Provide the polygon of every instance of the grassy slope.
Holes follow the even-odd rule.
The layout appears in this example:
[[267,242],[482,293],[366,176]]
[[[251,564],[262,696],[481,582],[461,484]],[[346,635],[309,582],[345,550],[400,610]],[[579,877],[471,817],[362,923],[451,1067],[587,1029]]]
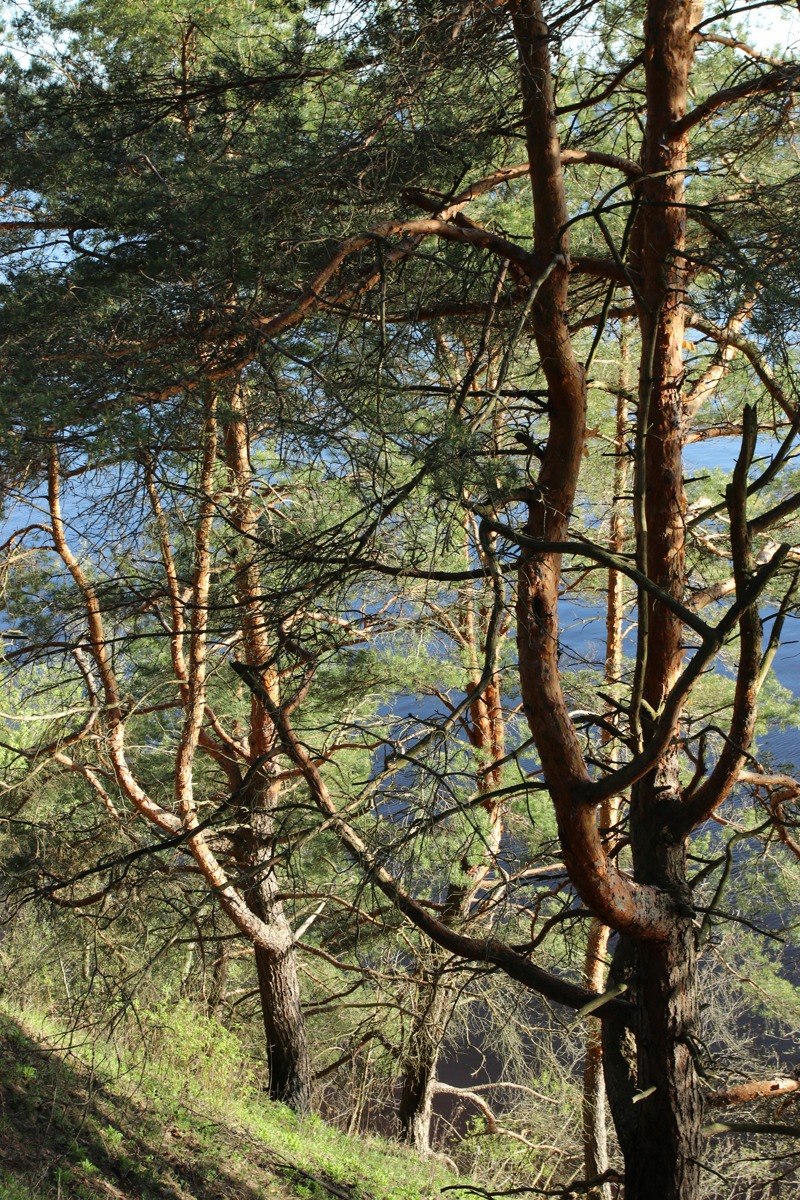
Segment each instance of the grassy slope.
[[[161,1059],[121,1067],[100,1044],[87,1042],[70,1053],[59,1047],[65,1043],[17,1018],[0,1014],[0,1199],[13,1200],[249,1200],[431,1200],[459,1181],[439,1165],[424,1162],[393,1144],[374,1138],[350,1138],[312,1117],[301,1122],[285,1108],[261,1101],[229,1071],[208,1071],[214,1056],[197,1057],[187,1087],[186,1065],[169,1052]],[[444,1197],[459,1200],[471,1193],[458,1187]]]

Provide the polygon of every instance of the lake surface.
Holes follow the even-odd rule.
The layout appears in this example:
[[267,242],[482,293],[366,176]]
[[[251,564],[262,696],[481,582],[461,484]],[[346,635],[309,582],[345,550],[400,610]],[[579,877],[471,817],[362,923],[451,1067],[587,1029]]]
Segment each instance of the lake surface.
[[[601,667],[604,661],[606,632],[604,605],[565,598],[560,602],[560,620],[562,642],[574,656],[572,665],[577,669],[588,662]],[[719,438],[687,445],[684,452],[685,472],[687,478],[695,479],[716,470],[730,472],[739,452],[740,444],[738,438]],[[779,683],[800,699],[800,615],[786,618],[779,649],[772,667],[772,673]],[[774,728],[758,739],[759,754],[768,753],[775,765],[780,764],[791,770],[800,760],[800,725],[789,724],[784,729]],[[760,439],[756,455],[758,462],[756,473],[767,465],[779,445],[775,438]],[[635,654],[635,629],[631,627],[625,639],[624,649],[627,657],[633,658]],[[718,491],[709,476],[708,497],[716,502]],[[765,639],[769,636],[770,622],[765,618]],[[564,665],[569,671],[570,661],[568,657]]]

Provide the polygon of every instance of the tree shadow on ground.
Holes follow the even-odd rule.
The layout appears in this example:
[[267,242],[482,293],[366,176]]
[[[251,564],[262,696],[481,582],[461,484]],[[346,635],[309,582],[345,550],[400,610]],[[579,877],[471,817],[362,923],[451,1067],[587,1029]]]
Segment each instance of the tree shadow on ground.
[[305,1172],[248,1139],[246,1144],[225,1126],[203,1119],[200,1133],[168,1119],[129,1088],[129,1095],[62,1051],[39,1043],[11,1018],[0,1015],[0,1196],[21,1200],[95,1200],[96,1196],[121,1200],[247,1200],[289,1200],[300,1195],[309,1200],[348,1196],[340,1187]]

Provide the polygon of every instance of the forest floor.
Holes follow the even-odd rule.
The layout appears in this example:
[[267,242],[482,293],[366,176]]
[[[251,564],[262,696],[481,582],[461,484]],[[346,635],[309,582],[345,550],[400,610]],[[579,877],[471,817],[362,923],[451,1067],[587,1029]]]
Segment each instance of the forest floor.
[[313,1117],[300,1120],[285,1107],[254,1098],[240,1100],[222,1080],[203,1080],[205,1060],[197,1061],[193,1088],[176,1090],[173,1062],[126,1065],[92,1039],[58,1038],[40,1022],[0,1013],[0,1200],[229,1200],[435,1200],[465,1200],[473,1192],[440,1164],[423,1160],[392,1143],[375,1138],[349,1137]]

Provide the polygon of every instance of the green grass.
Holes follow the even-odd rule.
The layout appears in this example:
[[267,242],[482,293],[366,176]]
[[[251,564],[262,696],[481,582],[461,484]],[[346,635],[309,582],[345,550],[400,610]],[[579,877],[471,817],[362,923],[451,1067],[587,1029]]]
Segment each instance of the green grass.
[[0,1200],[221,1200],[434,1200],[445,1186],[457,1187],[445,1196],[458,1200],[470,1194],[446,1168],[378,1137],[349,1137],[314,1117],[300,1119],[288,1109],[260,1099],[253,1079],[233,1037],[186,1006],[174,1006],[168,1013],[150,1014],[156,1032],[147,1054],[134,1047],[119,1051],[98,1038],[61,1037],[47,1022],[0,1013]]

